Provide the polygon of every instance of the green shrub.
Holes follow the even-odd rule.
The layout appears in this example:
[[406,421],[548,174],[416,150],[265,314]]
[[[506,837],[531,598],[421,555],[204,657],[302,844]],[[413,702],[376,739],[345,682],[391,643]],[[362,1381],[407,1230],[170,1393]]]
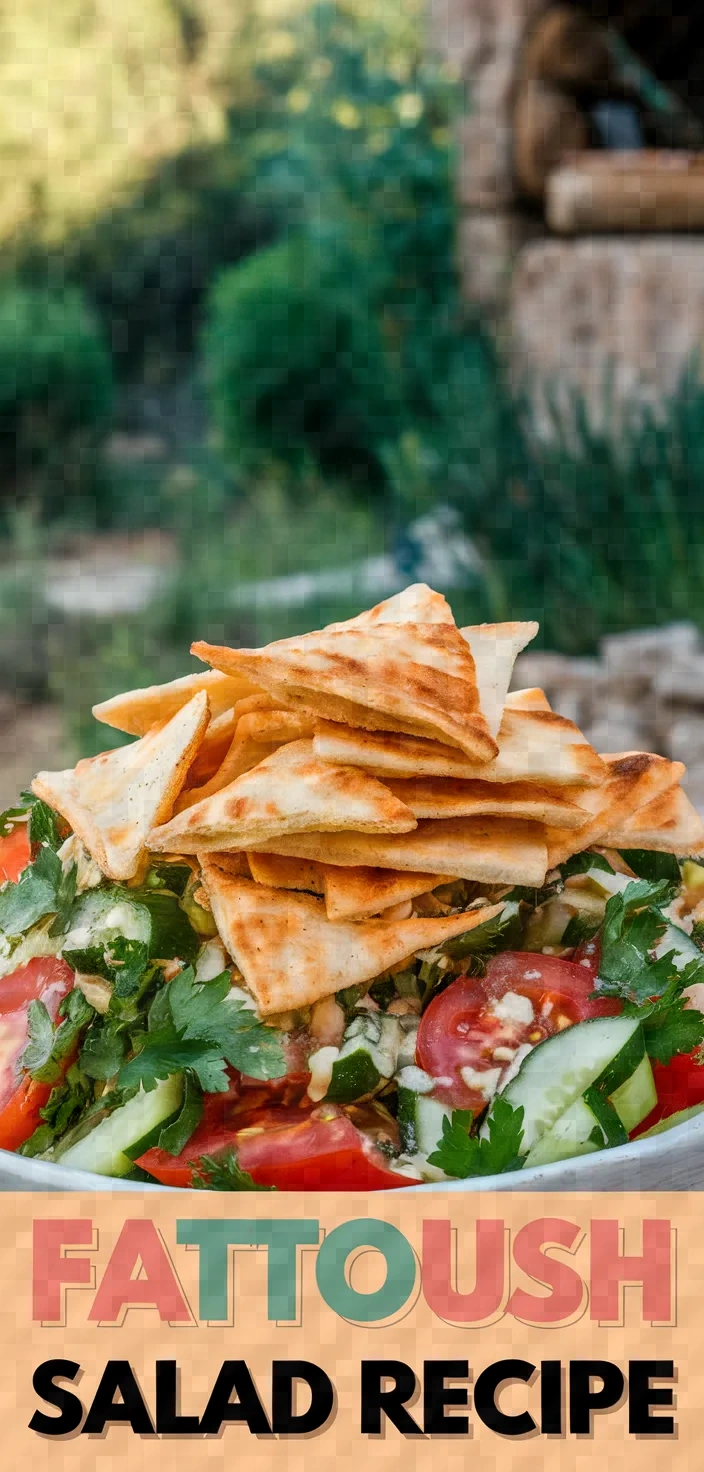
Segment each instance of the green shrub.
[[112,371],[109,353],[99,329],[77,290],[60,293],[8,284],[0,290],[0,460],[4,473],[7,494],[24,490],[26,476],[39,473],[43,478],[43,487],[51,500],[79,487],[92,464],[95,448],[109,420],[112,398]]

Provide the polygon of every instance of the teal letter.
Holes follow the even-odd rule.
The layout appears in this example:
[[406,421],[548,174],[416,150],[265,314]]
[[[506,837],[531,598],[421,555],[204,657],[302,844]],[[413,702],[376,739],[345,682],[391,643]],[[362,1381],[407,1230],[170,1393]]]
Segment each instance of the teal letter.
[[[325,1237],[318,1254],[316,1269],[318,1288],[326,1304],[341,1317],[360,1323],[369,1323],[389,1318],[399,1312],[413,1292],[416,1275],[416,1259],[412,1248],[402,1233],[393,1225],[377,1219],[356,1219],[335,1228]],[[352,1288],[346,1278],[345,1269],[349,1255],[362,1247],[371,1247],[381,1252],[386,1260],[387,1274],[384,1285],[373,1293],[360,1293]]]
[[228,1267],[230,1246],[266,1246],[268,1250],[268,1320],[290,1320],[297,1318],[297,1245],[317,1245],[319,1238],[319,1224],[317,1220],[297,1219],[285,1220],[220,1220],[181,1220],[177,1222],[177,1242],[181,1245],[190,1245],[199,1247],[199,1319],[225,1321],[228,1313]]

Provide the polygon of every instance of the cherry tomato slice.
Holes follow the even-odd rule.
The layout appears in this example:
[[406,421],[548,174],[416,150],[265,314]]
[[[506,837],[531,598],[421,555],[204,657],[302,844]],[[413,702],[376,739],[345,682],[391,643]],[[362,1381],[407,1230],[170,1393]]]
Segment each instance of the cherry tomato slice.
[[634,1131],[632,1137],[636,1137],[660,1122],[683,1110],[704,1102],[704,1068],[697,1053],[686,1055],[676,1055],[668,1065],[652,1061],[653,1073],[658,1102],[655,1107]]
[[48,1100],[53,1084],[36,1083],[22,1073],[19,1061],[28,1040],[27,1013],[31,1001],[37,999],[44,1003],[52,1019],[56,1018],[60,1003],[73,986],[73,973],[65,962],[56,957],[37,958],[0,981],[0,1148],[14,1150],[27,1139],[41,1122],[39,1112]]
[[579,965],[589,972],[594,979],[598,975],[601,957],[601,945],[600,932],[593,937],[581,943],[575,950],[571,958],[571,963]]
[[622,1004],[612,999],[591,1000],[595,977],[590,967],[539,953],[505,951],[492,959],[483,978],[460,978],[430,1003],[420,1023],[416,1052],[419,1066],[437,1081],[434,1096],[456,1108],[470,1109],[475,1114],[483,1110],[522,1046],[532,1046],[556,1032],[590,1017],[616,1015]]
[[27,826],[23,823],[17,825],[8,836],[0,839],[0,883],[7,881],[16,882],[20,874],[30,861],[30,849]]
[[281,1190],[360,1190],[393,1189],[418,1182],[391,1170],[383,1154],[341,1111],[326,1107],[307,1112],[292,1107],[270,1110],[244,1128],[206,1133],[201,1125],[176,1161],[158,1149],[146,1152],[136,1163],[164,1184],[183,1187],[192,1184],[193,1164],[201,1154],[215,1155],[232,1145],[236,1149],[240,1167],[249,1173],[257,1184],[275,1186]]

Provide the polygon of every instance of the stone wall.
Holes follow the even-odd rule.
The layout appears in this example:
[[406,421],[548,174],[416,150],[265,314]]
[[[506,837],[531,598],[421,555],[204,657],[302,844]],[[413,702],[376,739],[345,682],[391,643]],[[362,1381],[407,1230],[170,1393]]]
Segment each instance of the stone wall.
[[704,640],[694,623],[681,622],[656,630],[636,631],[604,638],[597,658],[572,658],[554,653],[526,652],[516,662],[513,681],[514,689],[536,685],[544,689],[554,709],[576,722],[599,752],[608,753],[631,750],[649,750],[684,762],[688,770],[683,784],[693,802],[704,814]]

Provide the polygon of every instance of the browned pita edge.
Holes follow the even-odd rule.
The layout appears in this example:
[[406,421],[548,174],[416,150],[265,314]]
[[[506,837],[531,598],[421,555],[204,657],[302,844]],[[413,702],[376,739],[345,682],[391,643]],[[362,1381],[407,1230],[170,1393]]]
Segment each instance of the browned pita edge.
[[564,862],[575,853],[590,848],[596,843],[612,847],[616,845],[604,843],[606,836],[617,829],[625,818],[677,784],[686,770],[682,764],[651,753],[627,752],[603,756],[608,772],[607,780],[596,790],[574,794],[574,799],[587,812],[588,820],[584,827],[573,834],[551,827],[547,828],[548,860],[550,869]]
[[281,743],[260,743],[248,740],[240,740],[236,730],[235,735],[222,763],[210,779],[199,786],[185,787],[175,805],[174,814],[179,814],[206,800],[230,785],[240,776],[258,766],[278,749]]
[[92,712],[98,721],[129,734],[142,737],[155,724],[168,720],[202,690],[207,694],[212,721],[216,720],[232,707],[242,695],[253,693],[256,687],[245,677],[237,673],[230,675],[213,670],[196,672],[164,684],[124,692],[94,706]]
[[619,827],[609,831],[602,841],[606,847],[621,849],[643,849],[674,854],[680,856],[699,855],[704,848],[704,821],[679,785],[670,788],[627,817]]
[[[324,892],[323,881],[323,866],[311,861],[259,853],[248,853],[247,858],[252,879],[256,882],[275,888],[306,891],[322,896]],[[228,857],[217,855],[217,862],[220,863],[221,857]]]
[[606,765],[572,722],[548,710],[506,708],[499,735],[499,753],[492,762],[476,764],[456,749],[437,742],[398,733],[361,731],[337,722],[321,720],[317,722],[313,746],[321,759],[359,766],[384,780],[435,776],[500,783],[530,782],[542,787],[600,787],[607,775]]
[[369,833],[404,833],[415,827],[413,815],[384,785],[356,768],[321,763],[314,755],[312,740],[285,744],[257,766],[214,795],[175,816],[169,823],[152,831],[150,841],[156,852],[188,852],[259,848],[261,843],[282,834],[308,831],[335,832],[350,828]]
[[450,624],[382,624],[321,632],[272,644],[261,650],[234,650],[197,643],[191,651],[225,672],[240,672],[282,699],[283,707],[308,705],[322,715],[371,729],[396,728],[458,746],[478,762],[488,761],[498,750],[479,707],[473,656],[458,630]]
[[191,765],[187,778],[187,787],[198,786],[210,780],[222,765],[234,737],[237,726],[237,719],[234,709],[230,709],[210,721],[198,751]]
[[480,708],[485,717],[492,736],[496,737],[499,730],[516,657],[537,634],[539,627],[537,621],[525,622],[510,622],[463,627],[460,632],[470,648],[474,660]]
[[325,629],[333,631],[356,627],[363,627],[384,622],[399,623],[434,623],[456,625],[451,608],[444,596],[423,583],[417,583],[409,586],[381,602],[371,609],[343,622],[327,625]]
[[361,920],[380,913],[391,906],[422,895],[444,883],[449,883],[455,876],[410,872],[368,867],[345,868],[328,865],[319,865],[322,875],[327,916],[331,920]]
[[551,707],[545,692],[538,687],[530,687],[513,691],[509,691],[506,697],[505,709],[518,710],[522,709],[551,711]]
[[120,882],[133,879],[140,873],[146,859],[148,834],[153,825],[167,821],[209,721],[208,696],[201,690],[167,722],[152,728],[144,737],[128,745],[79,762],[74,769],[61,772],[40,772],[32,784],[32,791],[62,815],[87,848],[105,876]]
[[530,783],[510,783],[500,784],[481,781],[469,781],[448,777],[421,777],[414,779],[387,779],[385,784],[413,813],[417,819],[435,819],[468,816],[492,815],[526,819],[568,829],[578,829],[587,822],[587,815],[581,807],[564,796],[564,789],[549,790]]
[[500,911],[501,905],[450,917],[430,918],[414,917],[404,921],[369,920],[358,922],[332,922],[327,919],[324,901],[312,895],[279,890],[226,875],[213,860],[203,862],[202,878],[222,943],[241,971],[262,1015],[266,1016],[310,1005],[342,988],[366,982],[416,953],[472,929]]
[[497,818],[461,818],[457,819],[420,821],[414,833],[390,835],[347,833],[298,833],[256,845],[257,850],[309,859],[336,866],[381,868],[446,875],[492,884],[519,884],[538,887],[543,885],[547,868],[547,852],[544,827],[535,823]]
[[313,737],[316,717],[315,712],[278,710],[271,710],[255,711],[241,717],[237,729],[237,735],[240,740],[250,740],[263,744],[270,743],[282,744]]

